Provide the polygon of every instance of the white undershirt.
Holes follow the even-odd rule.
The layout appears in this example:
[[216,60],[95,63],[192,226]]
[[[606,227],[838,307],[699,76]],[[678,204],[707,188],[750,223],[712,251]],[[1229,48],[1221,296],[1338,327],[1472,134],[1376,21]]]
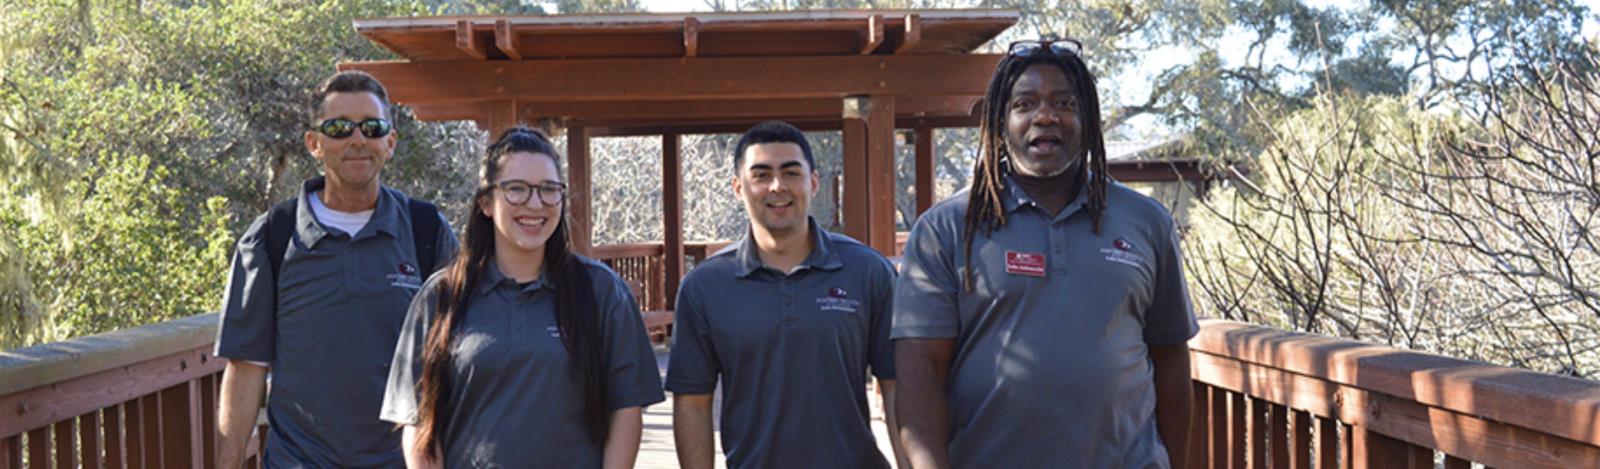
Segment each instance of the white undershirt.
[[326,206],[321,200],[320,191],[310,193],[309,203],[315,218],[326,226],[342,231],[352,236],[358,233],[370,220],[374,211],[370,209],[358,212],[345,212],[332,209]]

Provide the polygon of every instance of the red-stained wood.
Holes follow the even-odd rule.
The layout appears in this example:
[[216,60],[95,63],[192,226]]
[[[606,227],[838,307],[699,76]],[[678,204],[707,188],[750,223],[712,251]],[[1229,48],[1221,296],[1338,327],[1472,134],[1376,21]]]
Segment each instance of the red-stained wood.
[[1317,426],[1316,436],[1317,442],[1317,468],[1322,469],[1330,469],[1339,466],[1339,444],[1338,421],[1320,417],[1316,418]]
[[53,434],[55,467],[59,469],[75,469],[78,464],[76,449],[76,433],[73,420],[64,420],[53,425]]
[[1220,388],[1210,387],[1206,401],[1210,408],[1209,423],[1211,427],[1209,431],[1210,443],[1209,453],[1211,468],[1226,468],[1229,457],[1228,445],[1230,432],[1226,424],[1232,420],[1227,417],[1228,413],[1227,403],[1229,399],[1226,391]]
[[[839,119],[843,111],[843,101],[837,98],[802,98],[798,99],[746,100],[712,99],[642,101],[518,101],[519,117],[530,122],[545,117],[559,117],[579,120],[598,125],[632,125],[700,123],[713,123],[740,120],[751,121],[775,119],[811,119],[822,118]],[[977,95],[931,95],[927,96],[901,96],[896,99],[897,127],[903,127],[919,118],[944,118],[970,116],[972,107],[982,99]],[[483,113],[483,100],[453,103],[424,103],[413,106],[420,119],[433,120],[448,119],[463,120],[477,117]]]
[[124,455],[125,468],[136,469],[147,467],[145,463],[145,451],[147,438],[144,421],[146,416],[141,398],[123,403],[125,420],[124,427],[125,437],[123,441],[125,450]]
[[490,139],[497,139],[508,130],[522,124],[519,119],[518,104],[512,100],[498,100],[487,103],[488,127],[480,127],[490,131]]
[[1253,397],[1306,410],[1320,417],[1330,417],[1410,443],[1439,450],[1488,465],[1506,467],[1571,467],[1574,461],[1600,467],[1600,447],[1547,434],[1540,431],[1426,405],[1407,399],[1331,382],[1318,378],[1195,351],[1192,362],[1195,375],[1202,381],[1231,390],[1247,389]]
[[917,215],[924,213],[935,203],[935,167],[934,152],[935,132],[934,128],[927,126],[918,126],[914,132],[914,155],[915,175],[914,190],[916,198]]
[[162,424],[163,418],[159,394],[151,394],[138,399],[141,410],[143,428],[142,432],[141,451],[143,467],[152,468],[166,468],[163,451],[163,443],[167,436],[163,431]]
[[869,214],[870,187],[868,174],[868,127],[865,121],[860,119],[845,119],[843,123],[842,142],[843,151],[842,172],[843,195],[840,210],[843,214],[844,228],[845,234],[864,243],[870,243],[871,228]]
[[455,34],[455,47],[463,54],[472,59],[479,60],[487,60],[487,53],[477,39],[476,34],[471,23],[466,20],[462,20],[457,23]]
[[[838,98],[850,95],[913,95],[982,96],[1000,54],[974,54],[949,56],[907,55],[883,56],[761,57],[715,58],[548,60],[423,62],[364,62],[339,64],[340,70],[364,70],[384,82],[396,102],[407,104],[502,99],[534,101],[633,101],[637,100]],[[706,35],[701,33],[703,53]]]
[[221,374],[213,374],[200,379],[201,387],[201,396],[200,409],[202,417],[201,428],[205,430],[202,433],[202,454],[207,456],[203,458],[203,467],[210,469],[215,469],[216,458],[211,456],[217,454],[218,447],[217,442],[217,410],[219,394],[218,384]]
[[[703,32],[719,37],[701,40],[717,47],[702,47],[700,56],[826,55],[857,52],[860,48],[861,25],[875,15],[882,15],[886,41],[905,54],[965,54],[994,38],[1017,21],[1019,12],[990,10],[978,11],[877,10],[733,13],[514,16],[508,17],[430,17],[365,19],[355,21],[357,33],[411,61],[456,60],[464,56],[453,40],[458,22],[467,20],[474,29],[485,29],[500,21],[509,22],[512,30],[520,35],[570,39],[560,47],[542,46],[542,53],[555,57],[588,58],[603,56],[638,58],[667,57],[666,46],[682,50],[678,34],[689,17],[698,19]],[[575,39],[613,39],[606,48],[595,48]],[[827,38],[846,33],[856,38],[847,48]],[[907,41],[902,37],[915,30],[917,41]],[[908,30],[909,23],[921,26]]]
[[675,300],[679,284],[684,272],[683,213],[683,181],[681,157],[681,137],[677,134],[665,134],[662,138],[663,226],[664,269],[663,302],[657,309],[675,309]]
[[1354,438],[1354,427],[1350,425],[1341,423],[1340,425],[1342,438],[1340,440],[1340,447],[1341,463],[1339,467],[1343,469],[1352,469],[1355,467]]
[[520,35],[512,29],[509,21],[505,19],[495,21],[494,30],[495,45],[506,57],[512,60],[521,60],[523,57],[521,53],[521,44]]
[[620,243],[595,246],[591,249],[593,259],[602,260],[653,257],[657,257],[663,255],[663,247],[661,243]]
[[904,22],[904,30],[900,44],[895,49],[895,54],[901,54],[914,49],[920,44],[922,31],[922,20],[919,14],[914,13],[906,15]]
[[884,41],[885,37],[885,30],[884,17],[881,15],[874,15],[868,18],[866,30],[863,36],[864,42],[859,53],[865,55],[873,53]]
[[12,437],[0,438],[0,469],[22,469],[22,449],[21,436],[10,436]]
[[0,409],[21,409],[13,418],[0,419],[0,437],[10,436],[72,418],[103,407],[111,403],[126,401],[158,390],[173,383],[186,381],[221,370],[220,362],[201,364],[201,357],[209,352],[211,345],[200,348],[46,385],[0,397]]
[[164,467],[179,468],[197,468],[203,465],[202,459],[203,441],[200,425],[201,417],[199,410],[200,400],[199,380],[191,380],[161,391],[158,396],[162,414],[162,433],[163,437],[161,447]]
[[126,447],[123,437],[124,422],[123,418],[124,404],[118,404],[107,407],[103,410],[104,423],[101,429],[102,439],[105,446],[105,468],[110,469],[120,469],[127,466]]
[[1289,450],[1288,408],[1281,405],[1273,404],[1268,406],[1269,412],[1269,428],[1268,432],[1270,457],[1274,468],[1288,468],[1290,463]]
[[1209,466],[1210,435],[1209,426],[1205,424],[1211,420],[1211,406],[1209,405],[1210,387],[1199,381],[1192,382],[1195,401],[1193,408],[1193,425],[1190,435],[1188,460],[1190,469],[1201,469]]
[[1243,393],[1228,392],[1229,401],[1227,417],[1229,422],[1228,441],[1229,467],[1243,469],[1247,467],[1246,459],[1248,448],[1248,434],[1246,424],[1248,412],[1246,405],[1246,397]]
[[48,427],[44,427],[26,432],[27,462],[28,467],[42,468],[46,468],[50,467],[51,457],[50,434]]
[[1268,417],[1270,413],[1267,402],[1253,396],[1249,401],[1250,424],[1249,439],[1251,467],[1264,467],[1268,461]]
[[1471,469],[1472,465],[1471,462],[1454,456],[1446,455],[1444,459],[1444,469]]
[[1290,449],[1291,469],[1311,469],[1312,441],[1312,418],[1309,413],[1299,410],[1293,410],[1291,416]]
[[[867,127],[867,171],[869,198],[863,200],[868,204],[870,231],[869,239],[862,240],[885,256],[896,256],[894,240],[896,224],[896,196],[898,189],[896,182],[895,122],[894,117],[895,100],[893,96],[880,95],[869,97],[869,110],[866,121]],[[856,201],[846,200],[846,204]]]
[[683,32],[684,58],[695,58],[698,53],[699,33],[701,26],[700,21],[695,17],[691,16],[685,18],[683,22]]
[[568,232],[572,237],[571,243],[575,251],[580,254],[589,255],[592,249],[591,226],[592,228],[590,146],[586,128],[579,126],[572,126],[567,129],[568,173],[568,200],[570,216],[574,224]]
[[79,444],[78,459],[84,467],[103,467],[101,453],[102,445],[100,441],[101,412],[97,410],[78,417],[78,440]]
[[1367,391],[1380,393],[1465,415],[1472,415],[1600,447],[1600,432],[1593,423],[1600,420],[1600,387],[1590,381],[1402,350],[1331,337],[1313,336],[1227,321],[1207,320],[1202,333],[1190,342],[1194,350],[1285,371]]

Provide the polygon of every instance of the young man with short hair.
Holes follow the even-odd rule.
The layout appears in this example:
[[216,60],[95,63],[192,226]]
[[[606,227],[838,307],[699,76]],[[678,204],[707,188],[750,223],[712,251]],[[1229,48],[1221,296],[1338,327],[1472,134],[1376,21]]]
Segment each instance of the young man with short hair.
[[744,134],[736,148],[733,189],[750,217],[750,228],[744,239],[706,259],[684,278],[676,303],[674,337],[666,388],[674,393],[674,429],[679,461],[685,469],[710,469],[713,463],[712,396],[720,381],[722,387],[721,432],[728,468],[888,468],[888,462],[876,445],[870,426],[865,386],[868,370],[879,380],[888,414],[893,416],[893,361],[889,333],[894,269],[883,256],[852,239],[823,230],[808,214],[809,202],[820,186],[810,147],[801,131],[787,123],[772,121],[756,125]]

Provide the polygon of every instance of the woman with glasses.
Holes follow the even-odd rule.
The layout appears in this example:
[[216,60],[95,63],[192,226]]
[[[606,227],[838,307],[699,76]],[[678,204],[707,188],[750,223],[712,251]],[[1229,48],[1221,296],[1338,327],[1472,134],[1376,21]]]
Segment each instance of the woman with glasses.
[[603,264],[570,252],[564,183],[560,180],[557,151],[545,136],[527,129],[517,127],[506,132],[487,152],[459,256],[426,282],[412,304],[396,349],[381,418],[402,425],[404,449],[408,467],[505,467],[632,468],[642,429],[641,407],[663,400],[657,367],[633,297],[624,282]]

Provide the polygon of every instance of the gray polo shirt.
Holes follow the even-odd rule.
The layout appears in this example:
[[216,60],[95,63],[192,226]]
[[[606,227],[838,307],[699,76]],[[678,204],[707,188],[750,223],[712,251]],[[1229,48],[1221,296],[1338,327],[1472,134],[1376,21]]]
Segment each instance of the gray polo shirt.
[[[521,286],[506,277],[492,261],[476,287],[464,318],[452,339],[448,397],[441,413],[447,420],[439,440],[444,452],[444,468],[512,468],[517,467],[600,468],[604,441],[593,441],[585,429],[583,383],[562,341],[556,318],[556,292],[560,286],[545,278]],[[633,296],[623,280],[603,264],[579,256],[589,272],[600,321],[600,341],[607,373],[606,409],[610,410],[647,405],[663,401],[658,367]],[[382,419],[399,424],[415,424],[424,342],[433,320],[441,275],[431,278],[411,306],[393,361],[382,409]]]
[[989,235],[978,232],[972,246],[973,291],[962,289],[962,277],[967,265],[962,236],[969,192],[963,191],[933,207],[917,221],[909,237],[895,296],[894,338],[954,338],[957,342],[948,384],[951,426],[950,456],[955,468],[1044,467],[1165,468],[1170,464],[1155,424],[1155,392],[1148,346],[1184,342],[1199,331],[1189,303],[1174,226],[1169,212],[1155,201],[1117,183],[1109,186],[1101,234],[1096,234],[1083,196],[1052,217],[1013,182],[1003,198],[1009,224]]
[[[239,239],[232,262],[215,353],[221,357],[270,363],[272,375],[267,410],[270,426],[264,458],[271,467],[403,467],[398,434],[390,424],[377,419],[385,378],[406,308],[427,274],[418,271],[406,195],[383,187],[369,223],[353,236],[326,228],[313,217],[306,195],[323,187],[322,177],[307,181],[300,190],[294,230],[274,286],[266,244],[265,215],[259,216]],[[435,258],[441,265],[456,252],[457,241],[447,222],[440,219]]]
[[814,249],[796,271],[786,275],[764,266],[751,236],[708,258],[685,277],[678,296],[674,330],[675,340],[669,363],[666,389],[679,394],[710,394],[721,378],[723,395],[720,430],[729,468],[888,468],[871,432],[865,390],[868,369],[880,379],[893,379],[893,357],[889,334],[894,269],[879,253],[845,236],[827,232],[810,219]]

